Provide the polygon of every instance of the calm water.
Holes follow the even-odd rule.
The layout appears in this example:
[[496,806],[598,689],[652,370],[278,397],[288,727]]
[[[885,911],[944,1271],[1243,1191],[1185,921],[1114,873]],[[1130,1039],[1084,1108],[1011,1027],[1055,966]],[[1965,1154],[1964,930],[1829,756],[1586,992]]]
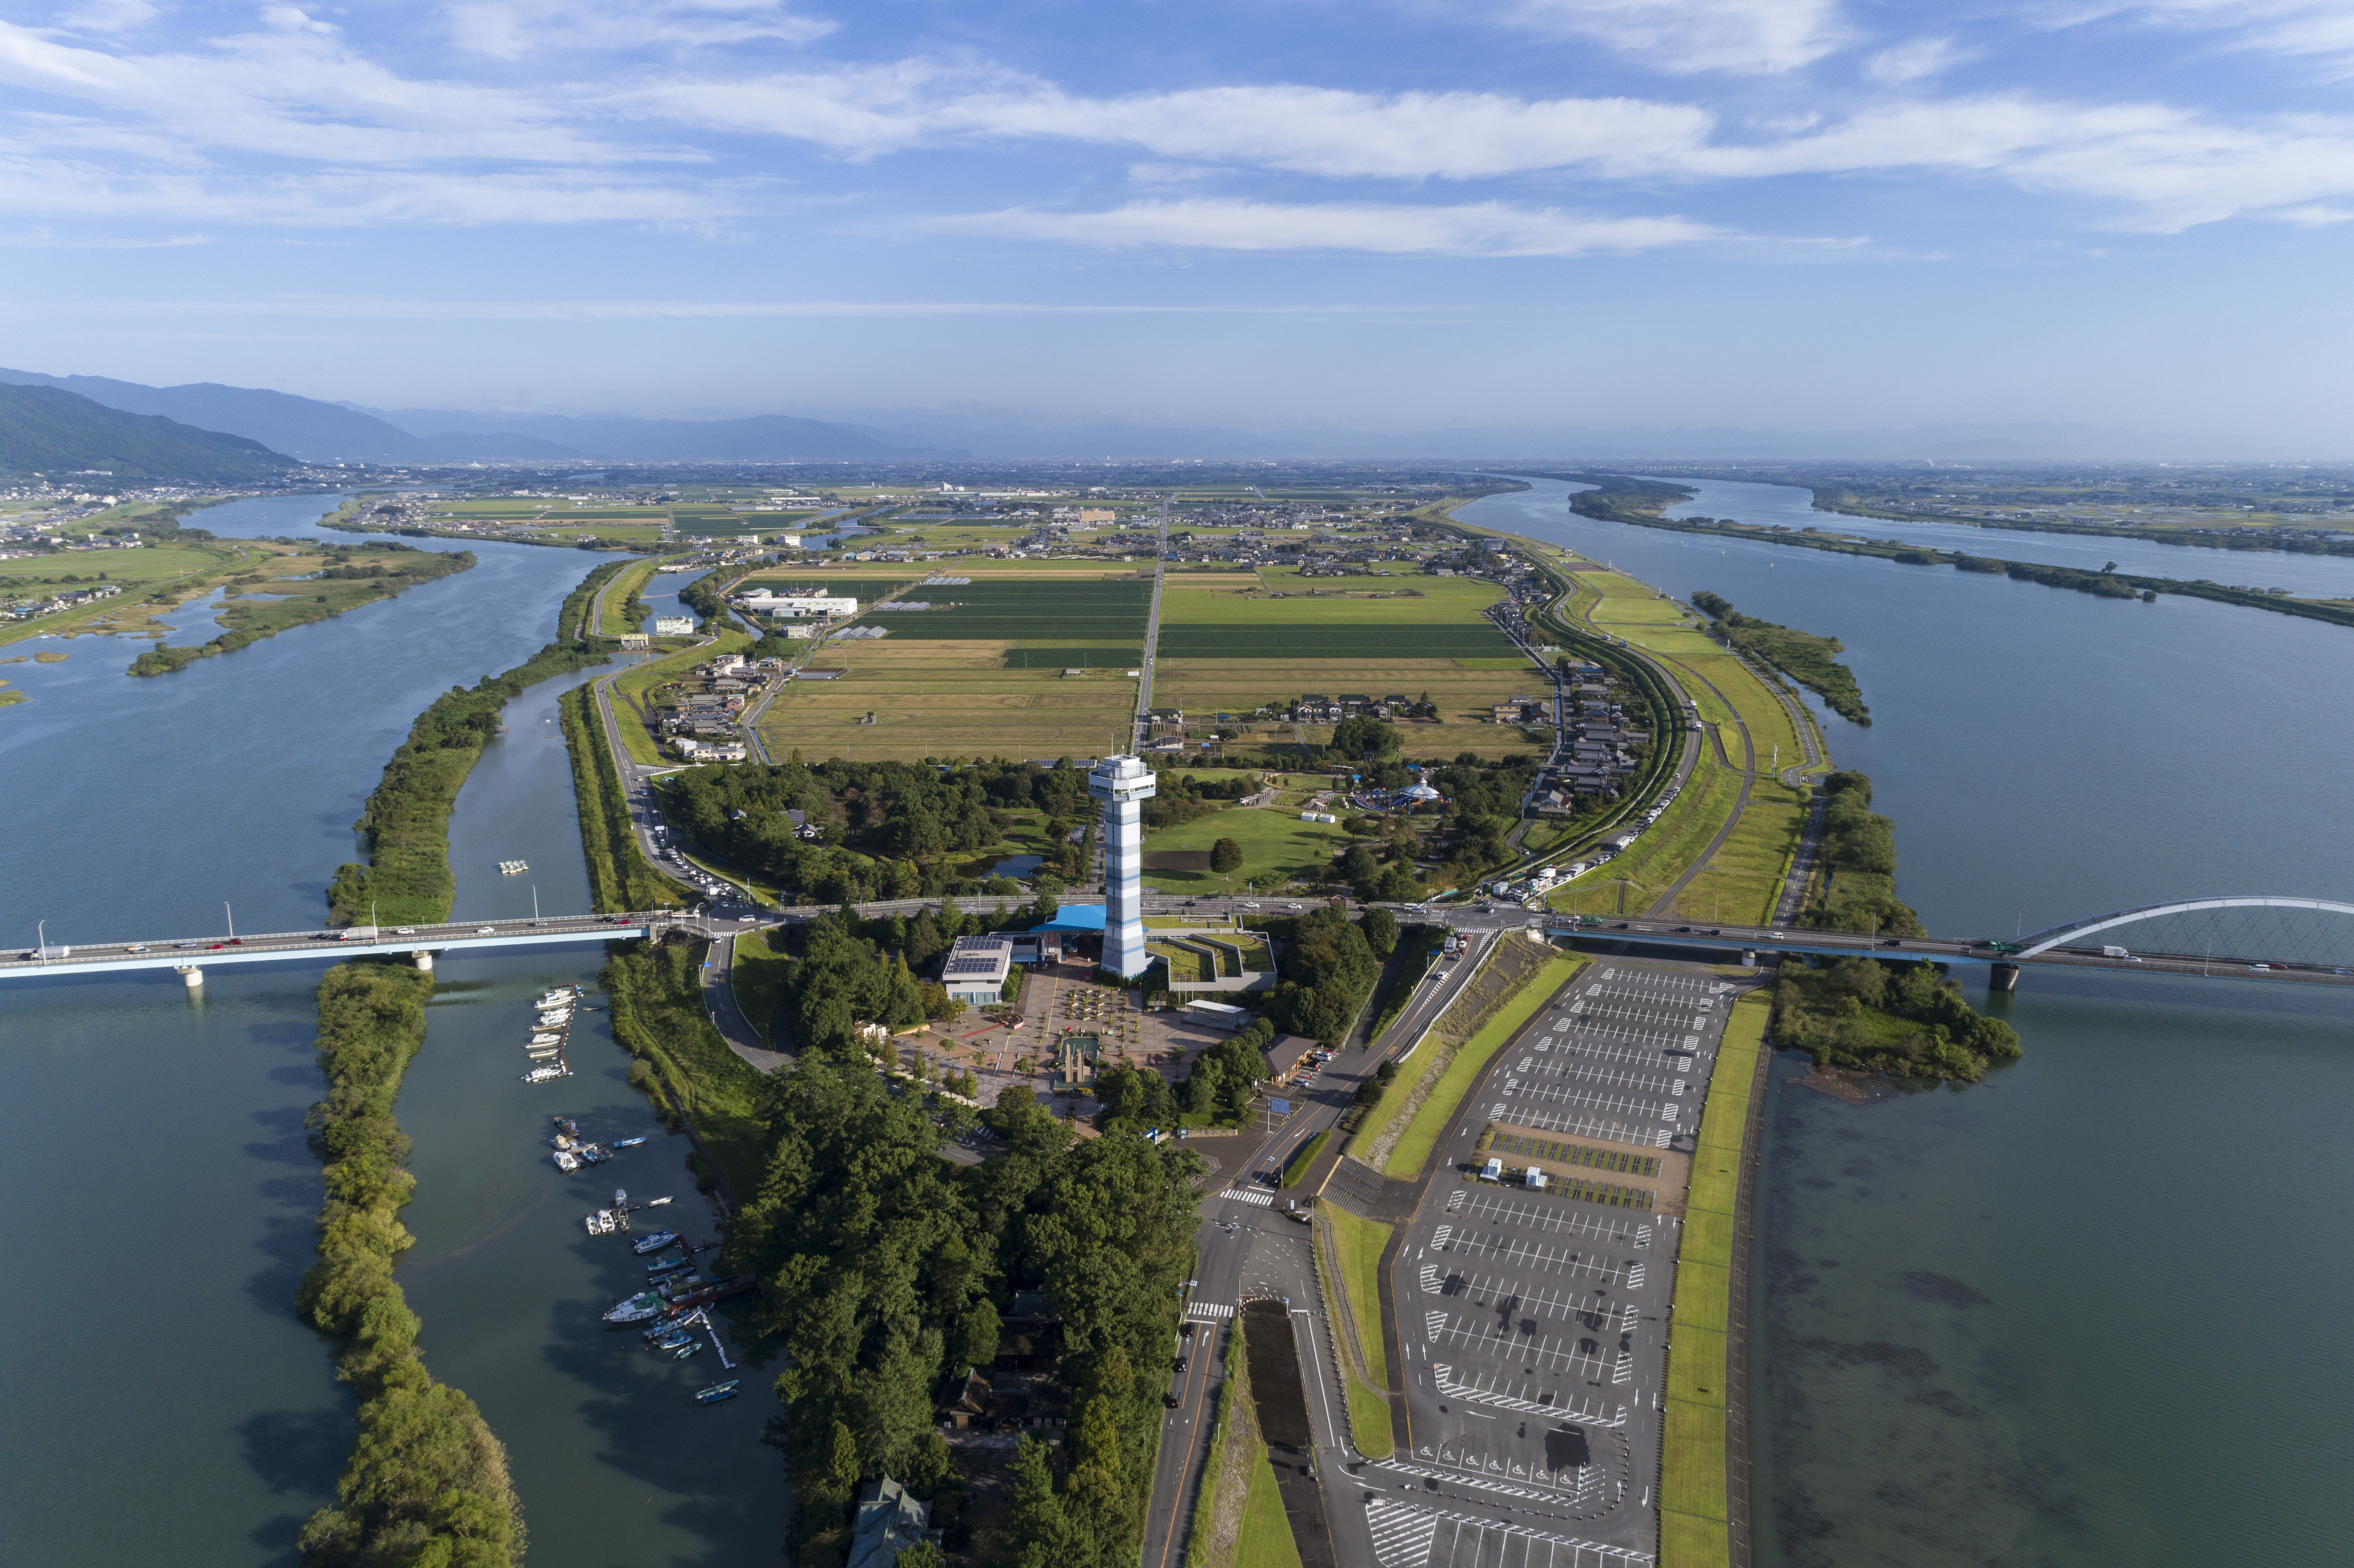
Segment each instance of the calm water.
[[[2339,1348],[2354,1331],[2354,1226],[2341,1201],[2354,1161],[2338,1130],[2354,1112],[2354,1002],[2227,982],[2035,975],[1992,1006],[2020,1028],[2028,1055],[1982,1086],[1855,1108],[1788,1086],[1768,1100],[1757,1402],[1760,1560],[1782,1565],[2337,1563],[2354,1559],[2340,1442],[2354,1375]],[[1707,588],[1751,613],[1841,638],[1876,722],[1864,729],[1822,715],[1835,761],[1868,772],[1898,829],[1901,892],[1941,934],[2006,934],[2167,896],[2251,890],[2347,897],[2354,872],[2339,782],[2353,774],[2354,632],[2191,600],[2115,603],[1994,577],[1596,523],[1568,513],[1564,484],[1539,486],[1466,508],[1466,520],[1567,545],[1682,597]],[[2137,569],[2342,592],[2349,562],[1969,530],[1972,551],[2075,565],[2080,544]],[[1689,511],[1800,526],[1804,491],[1708,483]]]
[[[17,1223],[0,1270],[18,1323],[40,1325],[0,1373],[0,1561],[110,1565],[289,1563],[300,1520],[330,1499],[355,1429],[326,1346],[292,1318],[291,1293],[310,1255],[320,1185],[301,1118],[322,1087],[312,1054],[316,967],[217,968],[196,1000],[168,972],[0,989],[0,1033],[16,1076],[0,1119],[0,1176]],[[599,1012],[574,1038],[575,1077],[552,1086],[520,1084],[525,1004],[546,983],[592,980],[600,949],[556,947],[536,957],[443,961],[428,1038],[399,1102],[421,1188],[406,1218],[419,1240],[400,1271],[436,1373],[472,1393],[510,1450],[535,1552],[588,1567],[765,1560],[780,1542],[782,1494],[773,1454],[757,1444],[764,1399],[700,1410],[684,1394],[722,1374],[711,1353],[662,1367],[595,1318],[643,1275],[621,1249],[590,1246],[578,1218],[619,1180],[708,1237],[711,1224],[670,1141],[631,1092]],[[78,638],[64,664],[7,666],[33,700],[0,715],[0,790],[13,819],[0,852],[0,940],[30,944],[41,918],[52,941],[220,931],[228,898],[241,931],[315,926],[333,869],[355,853],[349,825],[408,723],[440,689],[514,665],[546,640],[560,600],[596,561],[585,553],[478,543],[476,569],[154,681],[122,674],[138,645]],[[552,911],[585,908],[587,895],[554,696],[583,673],[526,693],[462,793],[451,831],[461,916]],[[561,1110],[607,1136],[652,1135],[591,1180],[562,1177],[546,1160],[547,1116]],[[243,502],[204,515],[223,535],[302,534],[335,498]],[[192,606],[178,641],[210,634]],[[504,878],[494,863],[513,857],[532,870]]]

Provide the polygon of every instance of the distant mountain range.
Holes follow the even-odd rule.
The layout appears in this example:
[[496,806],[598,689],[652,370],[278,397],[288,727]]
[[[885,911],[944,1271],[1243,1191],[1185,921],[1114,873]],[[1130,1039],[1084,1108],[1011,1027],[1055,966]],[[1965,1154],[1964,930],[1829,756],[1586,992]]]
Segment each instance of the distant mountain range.
[[387,413],[269,390],[201,382],[163,388],[86,375],[63,376],[0,368],[0,385],[55,387],[130,414],[160,415],[202,429],[230,433],[308,461],[402,465],[479,461],[752,461],[912,459],[969,455],[896,447],[871,432],[822,421],[777,416],[726,420],[690,421],[412,409]]
[[92,489],[105,489],[121,481],[174,482],[196,484],[239,484],[267,479],[298,465],[254,440],[200,429],[158,415],[129,413],[59,387],[0,384],[0,472],[17,478],[38,474],[55,482],[69,483],[80,472]]
[[207,382],[163,388],[102,377],[0,370],[0,384],[57,387],[113,408],[239,436],[308,461],[409,465],[481,461],[588,462],[986,460],[1088,461],[1164,459],[1439,461],[1482,466],[1584,463],[1638,466],[1648,461],[1908,461],[1973,463],[2082,460],[2112,461],[2300,455],[2221,451],[2212,440],[2094,426],[2033,422],[1808,432],[1720,427],[1612,430],[1532,425],[1392,431],[1305,426],[1266,430],[1102,422],[1061,426],[983,412],[951,415],[872,411],[841,422],[775,415],[695,420],[412,408],[381,409]]

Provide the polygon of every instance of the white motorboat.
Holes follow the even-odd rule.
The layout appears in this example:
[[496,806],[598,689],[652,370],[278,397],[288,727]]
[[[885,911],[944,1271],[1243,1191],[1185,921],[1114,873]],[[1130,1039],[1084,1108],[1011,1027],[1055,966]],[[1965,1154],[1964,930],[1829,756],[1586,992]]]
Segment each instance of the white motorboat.
[[580,1160],[577,1156],[567,1150],[558,1150],[554,1153],[553,1160],[558,1169],[567,1173],[580,1170]]
[[527,1083],[544,1082],[569,1075],[563,1067],[551,1064],[535,1066],[521,1078]]

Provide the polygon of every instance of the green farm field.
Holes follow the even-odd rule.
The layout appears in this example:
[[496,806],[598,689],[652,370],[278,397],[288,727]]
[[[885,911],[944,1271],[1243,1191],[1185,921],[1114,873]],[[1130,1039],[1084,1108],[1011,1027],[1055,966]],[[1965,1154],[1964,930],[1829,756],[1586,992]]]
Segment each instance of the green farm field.
[[1131,662],[1140,652],[1150,600],[1150,580],[1129,576],[1121,578],[975,580],[971,584],[938,589],[934,610],[887,617],[894,640],[994,641],[1018,642],[1038,640],[1071,645],[1090,645],[1130,651]]

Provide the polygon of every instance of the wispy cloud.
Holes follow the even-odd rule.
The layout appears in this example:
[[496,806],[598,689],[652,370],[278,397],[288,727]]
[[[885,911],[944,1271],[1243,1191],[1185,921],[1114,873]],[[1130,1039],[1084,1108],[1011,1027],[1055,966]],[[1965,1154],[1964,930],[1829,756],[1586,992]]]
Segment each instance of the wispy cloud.
[[1949,37],[1926,37],[1909,40],[1874,53],[1865,62],[1865,73],[1874,80],[1890,85],[1901,85],[1932,79],[1976,57],[1975,51],[1964,48]]
[[760,43],[804,44],[835,32],[834,21],[803,16],[772,0],[455,0],[440,8],[454,41],[463,49],[505,60],[534,55],[657,49],[698,49]]
[[1149,246],[1237,251],[1341,251],[1389,255],[1529,257],[1567,257],[1629,253],[1725,238],[1723,231],[1681,217],[1619,217],[1519,207],[1495,202],[1451,206],[1322,203],[1292,205],[1213,198],[1134,202],[1108,211],[1073,213],[1019,208],[939,221],[946,227],[1112,249]]
[[1588,39],[1658,69],[1677,74],[1705,72],[1785,73],[1807,66],[1840,48],[1848,35],[1835,0],[1510,0],[1500,7],[1480,8],[1508,24],[1545,36]]

